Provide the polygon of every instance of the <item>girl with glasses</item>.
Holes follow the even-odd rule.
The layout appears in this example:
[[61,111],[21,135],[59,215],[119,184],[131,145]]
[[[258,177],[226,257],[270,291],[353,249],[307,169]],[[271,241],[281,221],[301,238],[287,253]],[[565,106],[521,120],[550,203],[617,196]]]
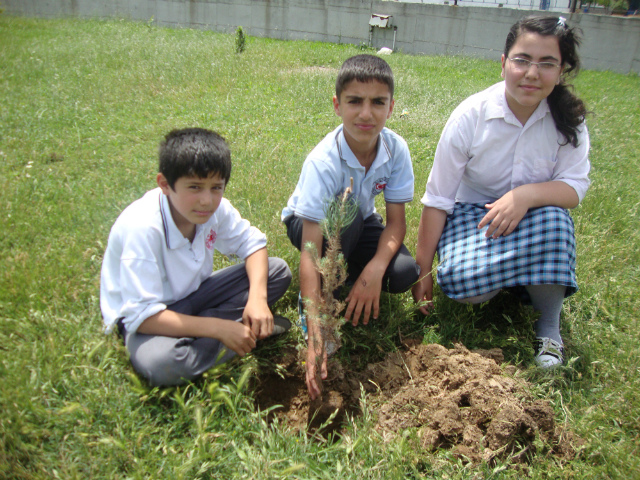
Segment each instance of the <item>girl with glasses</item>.
[[438,253],[437,281],[444,293],[457,301],[476,304],[488,301],[503,289],[510,289],[541,314],[536,323],[535,362],[542,367],[550,367],[563,363],[563,344],[560,332],[560,316],[563,300],[577,291],[575,268],[576,254],[573,222],[567,210],[576,207],[584,197],[589,185],[589,137],[584,121],[586,107],[565,82],[568,76],[578,72],[580,64],[577,52],[579,36],[563,17],[529,16],[512,25],[501,60],[504,81],[466,99],[455,109],[444,128],[422,200],[424,207],[420,222],[416,259],[424,276],[413,288],[414,300],[428,302],[420,311],[427,314],[432,300],[433,279],[431,274],[434,256]]

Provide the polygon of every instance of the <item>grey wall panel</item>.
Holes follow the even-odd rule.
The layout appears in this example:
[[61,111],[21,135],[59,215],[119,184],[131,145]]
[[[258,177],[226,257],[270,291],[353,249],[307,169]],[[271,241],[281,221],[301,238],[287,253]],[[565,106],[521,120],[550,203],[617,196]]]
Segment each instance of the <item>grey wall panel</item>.
[[[240,24],[252,35],[283,39],[305,40],[360,44],[369,41],[369,20],[372,13],[393,15],[393,24],[397,27],[396,50],[400,48],[406,53],[446,55],[461,54],[499,60],[508,29],[517,19],[532,12],[514,9],[469,7],[456,8],[451,6],[430,4],[383,2],[375,0],[2,0],[7,14],[47,17],[76,16],[81,18],[114,16],[147,22],[152,18],[160,26],[204,28],[232,34]],[[584,41],[580,52],[584,68],[602,70],[608,69],[623,73],[634,71],[640,73],[640,21],[636,18],[630,18],[577,14],[566,15],[569,20],[584,30]],[[376,47],[393,46],[393,29],[373,29],[372,44]]]

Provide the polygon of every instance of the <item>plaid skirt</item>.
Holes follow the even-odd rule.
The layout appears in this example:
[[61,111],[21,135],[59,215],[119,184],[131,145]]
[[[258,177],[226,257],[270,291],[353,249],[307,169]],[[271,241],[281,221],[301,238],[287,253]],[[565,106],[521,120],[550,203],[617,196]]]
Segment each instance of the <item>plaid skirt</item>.
[[557,207],[543,207],[529,210],[511,234],[494,239],[485,237],[488,226],[480,230],[476,227],[487,212],[482,204],[455,203],[454,213],[448,216],[438,247],[439,264],[437,268],[437,281],[444,293],[451,298],[460,299],[481,295],[497,289],[510,288],[525,301],[530,301],[524,285],[553,284],[567,286],[565,298],[578,291],[575,272],[576,257],[574,224],[567,210]]

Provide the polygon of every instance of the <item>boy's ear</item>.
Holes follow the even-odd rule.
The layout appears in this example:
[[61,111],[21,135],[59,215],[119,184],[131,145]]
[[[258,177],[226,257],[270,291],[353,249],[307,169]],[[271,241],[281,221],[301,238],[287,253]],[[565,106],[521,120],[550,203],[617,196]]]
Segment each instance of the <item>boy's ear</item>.
[[505,78],[505,66],[506,58],[504,54],[502,54],[501,59],[502,70],[501,71],[501,77],[504,78]]
[[395,102],[395,100],[393,99],[391,99],[389,111],[386,118],[389,119],[391,117],[393,110]]
[[341,114],[339,108],[340,105],[338,97],[335,94],[332,99],[334,108],[334,110],[337,116],[341,117]]
[[160,187],[163,193],[168,196],[171,188],[166,178],[162,173],[158,173],[156,178],[158,187]]

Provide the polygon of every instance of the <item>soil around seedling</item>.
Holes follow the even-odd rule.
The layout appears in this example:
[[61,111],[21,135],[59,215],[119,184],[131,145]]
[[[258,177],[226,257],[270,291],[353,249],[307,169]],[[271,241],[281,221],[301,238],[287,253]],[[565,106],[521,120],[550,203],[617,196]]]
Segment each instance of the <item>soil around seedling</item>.
[[276,417],[293,427],[323,433],[340,432],[347,414],[358,416],[361,391],[367,392],[367,402],[377,418],[376,430],[387,440],[410,429],[416,431],[421,446],[426,452],[445,448],[464,461],[474,463],[508,458],[511,463],[527,463],[537,454],[551,454],[562,460],[572,460],[583,441],[555,422],[553,409],[547,401],[528,397],[526,381],[512,377],[516,367],[509,366],[503,371],[500,366],[504,359],[500,349],[470,351],[460,344],[451,350],[436,344],[424,345],[414,342],[406,351],[391,353],[381,362],[370,364],[361,372],[347,371],[337,360],[329,360],[329,377],[324,383],[323,408],[314,415],[310,410],[310,401],[304,380],[304,371],[301,359],[305,354],[292,349],[277,361],[279,374],[275,372],[260,376],[256,391],[257,405],[263,410],[279,405],[269,413],[271,419]]

